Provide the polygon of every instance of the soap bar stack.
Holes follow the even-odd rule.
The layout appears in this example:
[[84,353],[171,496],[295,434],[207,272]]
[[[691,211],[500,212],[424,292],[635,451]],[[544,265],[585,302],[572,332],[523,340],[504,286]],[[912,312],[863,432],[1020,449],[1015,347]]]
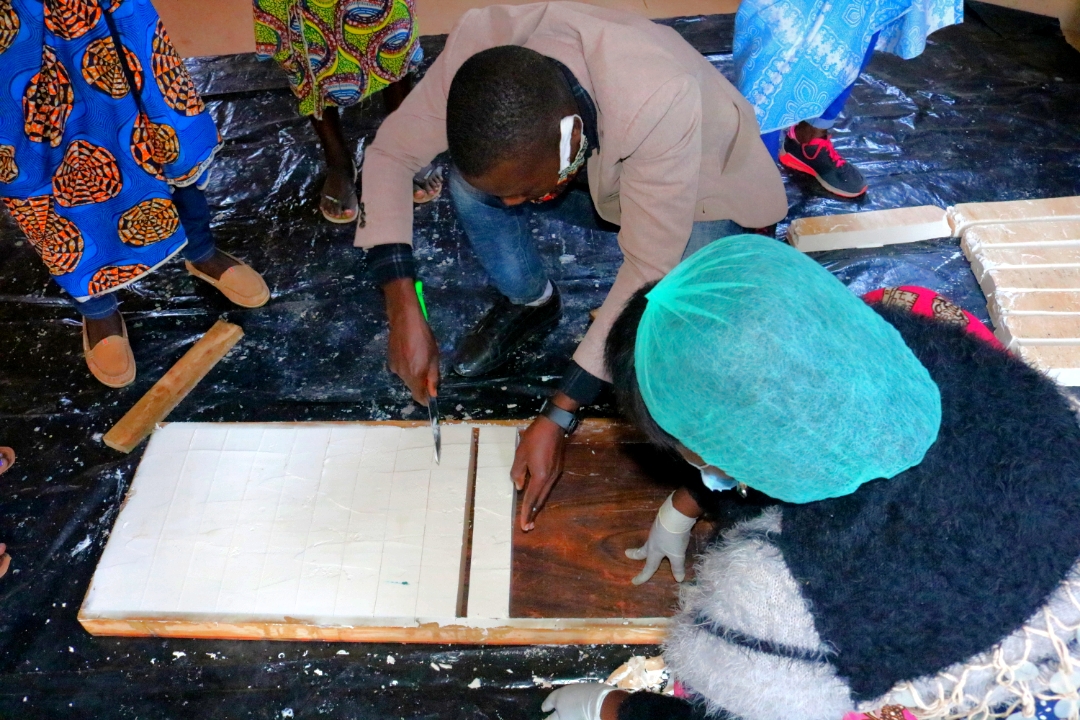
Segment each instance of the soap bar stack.
[[1062,385],[1080,386],[1080,196],[1044,199],[956,205],[948,210],[948,218],[977,279],[987,298],[987,306],[998,337],[1007,347],[1030,363],[1046,371]]

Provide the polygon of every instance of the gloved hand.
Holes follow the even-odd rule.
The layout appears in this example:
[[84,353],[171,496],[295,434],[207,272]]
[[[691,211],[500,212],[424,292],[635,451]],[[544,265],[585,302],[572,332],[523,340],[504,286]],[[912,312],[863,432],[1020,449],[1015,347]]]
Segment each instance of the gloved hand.
[[545,712],[552,712],[545,720],[601,720],[601,710],[605,697],[617,688],[601,683],[582,683],[563,686],[552,692],[544,701],[541,708]]
[[663,558],[668,558],[675,581],[682,582],[685,578],[685,559],[691,531],[698,518],[689,517],[678,511],[672,504],[673,492],[665,501],[658,512],[645,545],[639,548],[625,550],[626,556],[633,560],[646,560],[645,569],[630,581],[635,585],[639,585],[649,580],[659,567]]

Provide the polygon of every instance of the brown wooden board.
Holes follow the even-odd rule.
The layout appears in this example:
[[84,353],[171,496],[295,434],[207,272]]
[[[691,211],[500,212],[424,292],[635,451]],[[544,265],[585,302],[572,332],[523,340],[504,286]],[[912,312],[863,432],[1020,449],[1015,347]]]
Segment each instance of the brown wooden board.
[[[538,517],[533,531],[526,533],[514,527],[510,612],[513,618],[640,618],[672,616],[677,608],[678,589],[666,560],[649,582],[637,587],[630,582],[645,563],[628,559],[623,551],[643,545],[661,504],[674,489],[696,477],[698,471],[682,461],[659,452],[626,426],[595,420],[586,422],[567,447],[563,474]],[[696,526],[690,550],[692,559],[712,532],[712,523],[702,521]]]

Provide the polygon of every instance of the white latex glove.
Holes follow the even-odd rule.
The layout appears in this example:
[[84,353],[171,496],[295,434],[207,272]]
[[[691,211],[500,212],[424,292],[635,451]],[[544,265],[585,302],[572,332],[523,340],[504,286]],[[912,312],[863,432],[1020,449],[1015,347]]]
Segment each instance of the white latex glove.
[[682,582],[685,578],[685,559],[692,529],[698,519],[681,514],[672,504],[673,492],[665,501],[658,512],[645,545],[639,548],[626,550],[624,555],[633,560],[646,560],[645,568],[631,581],[634,585],[639,585],[649,580],[659,567],[664,557],[668,558],[675,581]]
[[542,705],[542,711],[552,713],[545,720],[601,720],[601,710],[605,697],[617,688],[601,683],[582,683],[563,686],[557,689],[547,696]]

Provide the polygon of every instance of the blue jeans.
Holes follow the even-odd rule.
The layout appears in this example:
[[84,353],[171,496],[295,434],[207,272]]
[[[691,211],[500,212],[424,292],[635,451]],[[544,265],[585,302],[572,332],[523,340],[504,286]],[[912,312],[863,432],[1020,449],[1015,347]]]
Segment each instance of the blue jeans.
[[[185,187],[174,187],[172,197],[188,241],[180,253],[189,262],[195,263],[205,261],[215,254],[216,248],[210,228],[210,213],[205,194],[193,184]],[[94,320],[107,318],[117,311],[119,302],[115,291],[95,296],[83,302],[71,298],[69,302],[87,319]]]
[[[826,130],[832,128],[851,94],[857,80],[843,90],[840,94],[819,117],[805,120],[813,127]],[[784,130],[777,130],[763,135],[762,139],[774,160],[778,160],[780,146],[783,141]],[[872,37],[860,68],[860,74],[866,69],[872,57],[880,33],[875,33]]]
[[[542,204],[527,203],[507,207],[498,197],[486,194],[469,185],[455,168],[451,168],[449,179],[450,198],[475,254],[497,290],[515,304],[525,304],[537,300],[544,294],[549,277],[529,228],[530,217],[546,217],[588,229],[617,230],[616,226],[604,222],[597,214],[589,193],[581,190],[569,190],[556,199]],[[686,257],[718,238],[748,232],[745,228],[729,220],[694,222],[692,232],[682,257]]]

